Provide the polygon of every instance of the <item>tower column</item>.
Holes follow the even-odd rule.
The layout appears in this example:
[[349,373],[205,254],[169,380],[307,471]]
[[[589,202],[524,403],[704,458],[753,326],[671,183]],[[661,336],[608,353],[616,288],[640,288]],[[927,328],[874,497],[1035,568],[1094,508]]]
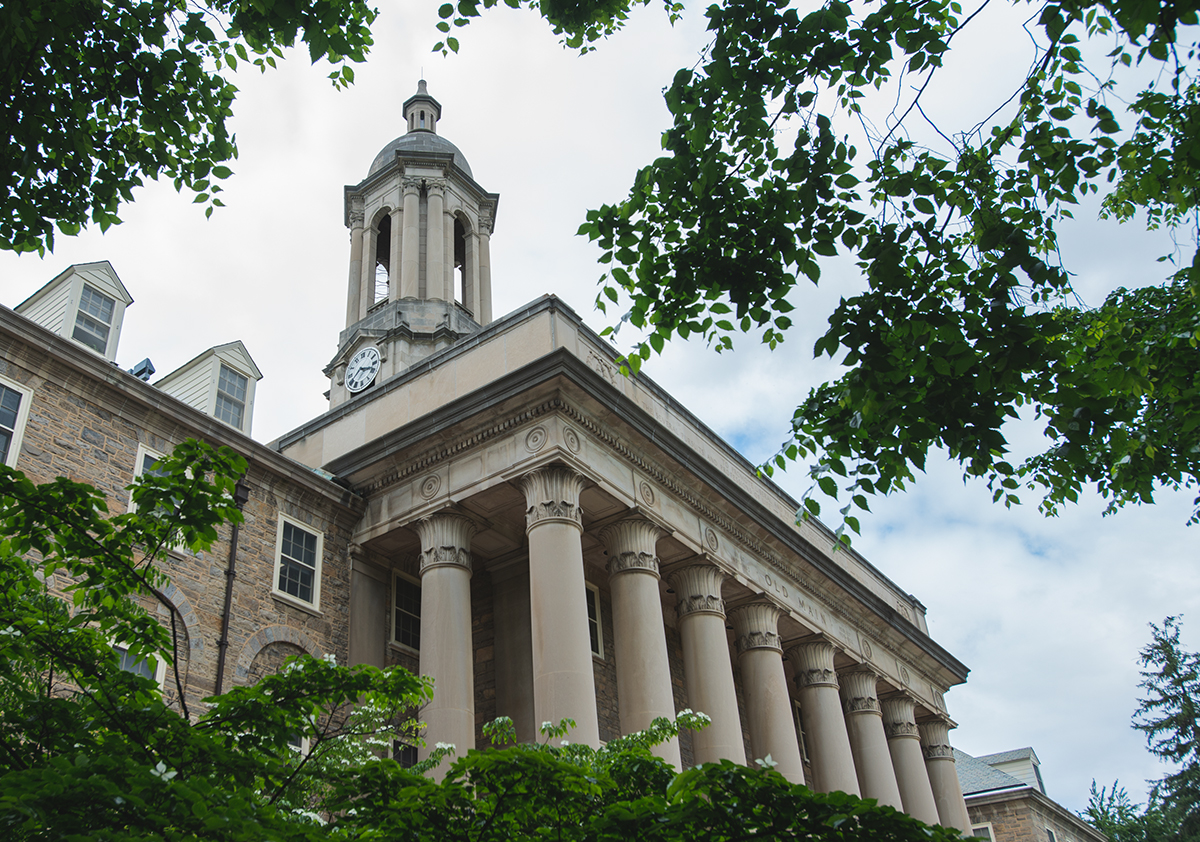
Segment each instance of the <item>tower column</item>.
[[900,694],[881,700],[883,723],[904,809],[907,814],[928,824],[938,824],[940,820],[921,749],[919,731],[915,719],[915,706],[913,700],[906,695]]
[[401,270],[399,293],[399,298],[417,298],[419,294],[419,255],[420,239],[419,214],[420,180],[412,177],[404,177],[401,182],[403,197],[403,230],[401,252]]
[[795,666],[795,679],[798,689],[803,727],[809,738],[809,745],[814,775],[813,787],[821,791],[845,791],[856,795],[860,794],[852,753],[838,692],[838,679],[834,667],[834,647],[826,641],[819,640],[800,644],[788,650],[788,655]]
[[444,246],[443,272],[444,276],[445,300],[452,302],[456,301],[455,278],[455,264],[454,217],[452,213],[446,211],[444,206],[443,220],[444,226],[444,234],[443,238]]
[[426,280],[427,298],[445,300],[445,273],[444,268],[445,252],[444,195],[446,183],[444,179],[432,179],[427,181],[428,208],[426,254]]
[[696,564],[679,569],[668,577],[678,596],[677,608],[689,705],[694,711],[705,713],[713,720],[708,727],[694,733],[695,763],[715,762],[726,758],[740,764],[745,764],[745,752],[725,625],[725,610],[720,587],[725,574],[711,564]]
[[[665,533],[653,523],[640,519],[618,521],[600,531],[599,537],[608,550],[620,723],[622,734],[647,729],[656,717],[675,718],[675,709],[659,587],[660,576],[655,544]],[[656,754],[680,770],[681,760],[678,739],[673,738],[651,749]]]
[[[420,673],[434,679],[434,699],[421,711],[429,743],[452,743],[460,757],[475,745],[472,625],[470,585],[471,571],[470,540],[477,528],[469,519],[453,513],[440,513],[418,521],[414,526],[420,538],[421,612]],[[429,747],[421,747],[418,755],[423,759],[429,755]]]
[[566,739],[598,748],[600,744],[582,554],[582,523],[579,499],[584,477],[568,467],[555,465],[533,470],[519,479],[527,502],[526,518],[529,558],[534,706],[535,722],[557,724],[564,718],[574,719],[576,727]]
[[877,691],[877,674],[869,668],[857,667],[839,676],[852,753],[861,793],[864,798],[872,798],[881,804],[902,810],[902,799],[888,749]]
[[922,723],[918,726],[928,774],[940,821],[943,826],[957,828],[967,836],[971,833],[971,824],[959,782],[952,747],[948,739],[949,723],[942,718]]
[[374,224],[365,226],[362,235],[362,255],[359,294],[359,318],[363,318],[372,305],[377,256],[377,239],[378,233]]
[[747,712],[752,753],[755,759],[772,758],[777,771],[794,784],[805,783],[802,761],[783,664],[781,639],[778,633],[778,620],[783,611],[769,602],[756,602],[733,609],[730,614],[733,624]]
[[492,320],[492,298],[490,264],[490,234],[493,229],[494,221],[491,216],[484,217],[481,213],[478,240],[478,293],[475,299],[476,303],[475,320],[486,327]]
[[403,209],[398,207],[391,211],[390,220],[390,250],[389,273],[388,296],[389,300],[398,300],[400,296],[401,274],[403,243]]
[[351,231],[350,236],[350,258],[348,284],[347,315],[346,327],[349,327],[363,317],[361,291],[363,248],[364,213],[360,201],[352,207],[350,214]]

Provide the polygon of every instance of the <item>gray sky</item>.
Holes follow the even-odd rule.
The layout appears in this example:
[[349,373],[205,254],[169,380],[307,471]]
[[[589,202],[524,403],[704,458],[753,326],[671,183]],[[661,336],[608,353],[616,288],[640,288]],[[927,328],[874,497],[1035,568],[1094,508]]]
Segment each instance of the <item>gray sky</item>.
[[[505,313],[546,292],[559,295],[597,329],[607,323],[593,308],[598,251],[574,234],[587,208],[623,198],[638,167],[656,157],[668,116],[659,93],[680,67],[692,66],[706,38],[700,4],[672,29],[657,9],[637,11],[629,28],[584,58],[562,50],[538,17],[502,8],[460,33],[461,56],[432,55],[437,2],[385,8],[376,26],[376,47],[351,90],[337,93],[300,52],[269,75],[240,73],[235,124],[241,154],[223,197],[228,206],[206,222],[201,209],[166,185],[148,185],[124,211],[125,223],[105,234],[66,238],[44,259],[0,253],[1,301],[12,307],[71,263],[109,259],[136,300],[126,315],[118,361],[125,369],[149,355],[162,376],[210,346],[241,338],[265,375],[257,391],[254,437],[269,441],[325,409],[323,374],[343,325],[349,245],[343,222],[342,188],[361,180],[377,151],[403,130],[400,107],[423,74],[445,110],[438,130],[463,150],[480,185],[502,194],[492,246],[495,314]],[[1056,520],[1044,520],[1030,504],[1017,511],[993,506],[986,488],[964,483],[950,466],[935,463],[910,493],[874,503],[855,546],[883,572],[927,604],[931,635],[973,669],[969,682],[947,695],[957,747],[976,755],[1033,745],[1050,795],[1071,810],[1083,809],[1092,777],[1107,785],[1117,778],[1141,801],[1145,780],[1165,773],[1128,725],[1138,697],[1136,655],[1149,638],[1147,624],[1183,612],[1190,649],[1200,643],[1200,532],[1184,528],[1192,495],[1162,494],[1158,504],[1101,519],[1101,504],[1090,496]],[[850,266],[829,267],[822,288],[796,291],[801,314],[795,336],[773,354],[743,340],[734,354],[714,355],[697,342],[677,343],[643,369],[753,460],[766,459],[783,441],[792,409],[814,383],[836,371],[829,362],[811,360],[811,343],[830,308],[859,283]],[[1101,225],[1082,212],[1063,236],[1063,250],[1085,300],[1097,304],[1111,287],[1159,282],[1165,241],[1130,228]],[[947,68],[924,102],[945,121],[978,120],[1007,95],[1000,80],[1029,60],[1022,39],[996,34],[1016,21],[1003,7],[978,41],[961,41],[963,62]],[[795,497],[807,488],[799,470],[777,479]]]

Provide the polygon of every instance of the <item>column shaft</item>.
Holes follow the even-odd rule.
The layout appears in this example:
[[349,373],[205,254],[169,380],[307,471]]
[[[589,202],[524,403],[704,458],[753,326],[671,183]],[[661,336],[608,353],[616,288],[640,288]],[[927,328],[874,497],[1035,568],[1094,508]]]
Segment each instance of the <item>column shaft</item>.
[[478,270],[479,276],[479,296],[475,318],[482,325],[487,326],[492,320],[492,296],[490,266],[490,228],[481,227],[479,238]]
[[795,676],[798,688],[802,723],[808,738],[814,776],[813,787],[820,791],[844,791],[857,795],[861,795],[838,690],[838,683],[834,665],[833,646],[823,640],[797,645],[788,651],[788,655],[795,665]]
[[401,208],[397,208],[391,211],[390,236],[390,251],[388,296],[391,301],[400,299],[403,245],[403,212]]
[[361,293],[361,285],[363,254],[363,213],[361,208],[351,213],[350,254],[346,326],[349,327],[363,317]]
[[[470,588],[471,568],[469,541],[476,529],[470,520],[455,514],[438,514],[420,521],[414,526],[421,539],[421,609],[420,672],[434,679],[433,698],[420,714],[426,725],[425,738],[430,746],[440,742],[453,744],[459,757],[475,746],[472,621]],[[419,749],[419,757],[428,757],[429,746]]]
[[[608,549],[620,722],[623,735],[644,730],[658,717],[676,718],[659,587],[659,570],[654,545],[664,532],[648,521],[633,519],[612,524],[601,531],[599,536]],[[681,760],[677,737],[652,748],[654,753],[679,769]]]
[[444,220],[444,257],[443,264],[445,299],[452,302],[456,300],[454,250],[454,217],[452,213],[444,212],[443,216]]
[[578,503],[583,477],[566,467],[552,466],[534,470],[520,479],[526,496],[529,561],[535,721],[539,724],[571,718],[577,725],[567,740],[599,747],[599,729],[587,612],[581,541],[582,523]]
[[919,730],[928,774],[941,825],[957,828],[967,836],[971,833],[971,825],[957,774],[953,751],[948,739],[949,725],[946,721],[936,720],[919,724]]
[[364,228],[362,236],[362,255],[360,279],[360,318],[364,317],[373,303],[373,295],[377,256],[377,229],[372,225]]
[[444,213],[443,209],[445,184],[439,180],[432,180],[427,184],[428,198],[426,244],[426,298],[445,300],[445,272],[444,268],[445,256],[444,252],[445,234]]
[[707,714],[713,721],[708,727],[694,733],[693,744],[696,763],[714,762],[727,759],[740,764],[745,764],[745,748],[737,702],[725,625],[725,610],[719,587],[725,575],[714,566],[703,564],[682,568],[668,577],[678,596],[679,626],[683,649],[685,678],[689,705],[694,711]]
[[869,669],[855,669],[839,676],[851,747],[861,794],[865,798],[872,798],[881,804],[902,810],[902,800],[887,744],[876,687],[877,675]]
[[881,701],[884,727],[905,813],[928,824],[939,824],[940,820],[922,753],[918,728],[915,722],[913,699],[904,696],[892,696]]
[[418,179],[406,178],[402,180],[403,204],[403,229],[401,255],[401,273],[399,294],[401,298],[419,298],[420,200],[420,183]]
[[755,760],[769,757],[774,761],[776,770],[793,783],[805,784],[802,759],[792,712],[792,703],[783,666],[781,641],[778,632],[778,619],[783,612],[771,603],[752,603],[731,611],[746,706],[752,754]]

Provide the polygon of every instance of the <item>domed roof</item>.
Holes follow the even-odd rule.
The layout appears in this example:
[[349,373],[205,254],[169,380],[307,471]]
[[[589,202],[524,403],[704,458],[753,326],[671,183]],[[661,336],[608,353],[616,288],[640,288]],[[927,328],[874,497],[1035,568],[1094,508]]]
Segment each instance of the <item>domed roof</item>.
[[368,176],[372,175],[389,165],[397,152],[415,152],[448,153],[453,154],[453,163],[473,179],[473,175],[464,155],[452,142],[430,131],[414,130],[396,138],[384,147],[371,164]]

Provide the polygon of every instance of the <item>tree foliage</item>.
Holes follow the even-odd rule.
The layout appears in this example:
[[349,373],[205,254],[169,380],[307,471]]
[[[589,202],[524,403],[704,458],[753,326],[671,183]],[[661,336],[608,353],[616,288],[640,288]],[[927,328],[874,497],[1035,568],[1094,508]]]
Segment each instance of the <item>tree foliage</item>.
[[1088,823],[1107,836],[1110,842],[1179,842],[1180,821],[1178,816],[1165,809],[1159,798],[1153,792],[1144,808],[1132,803],[1126,790],[1115,781],[1111,788],[1105,787],[1097,788],[1094,779],[1090,788],[1088,804],[1081,815]]
[[[485,730],[495,748],[458,756],[440,782],[423,774],[448,758],[454,748],[439,745],[414,769],[404,769],[383,751],[394,736],[415,739],[405,715],[428,699],[429,683],[399,668],[347,667],[307,656],[288,660],[280,672],[206,700],[203,710],[188,710],[179,676],[178,625],[159,563],[165,548],[207,550],[220,524],[241,519],[232,491],[246,461],[230,451],[187,442],[134,486],[135,513],[109,517],[104,496],[93,488],[61,479],[38,487],[13,470],[0,466],[0,770],[0,839],[122,840],[352,842],[562,840],[804,840],[808,842],[953,842],[958,832],[924,825],[895,810],[842,793],[819,794],[791,784],[770,769],[711,763],[679,774],[650,750],[683,728],[704,728],[708,718],[688,711],[595,749],[566,742],[572,723],[544,724],[542,742],[515,746],[511,721],[498,720]],[[166,662],[168,693],[144,675],[121,670],[114,643],[137,659]],[[161,606],[172,619],[164,625],[155,616]]]
[[6,0],[0,9],[0,248],[19,252],[52,249],[56,229],[70,236],[91,222],[104,230],[119,221],[119,208],[146,179],[167,178],[213,210],[237,149],[226,125],[237,90],[224,73],[246,61],[266,70],[298,39],[307,45],[312,61],[325,59],[336,65],[331,77],[338,86],[354,79],[349,62],[362,62],[371,43],[369,27],[378,12],[365,0],[306,0],[246,3],[221,0],[189,4],[180,0]]
[[[625,362],[632,373],[671,337],[701,336],[718,350],[730,349],[738,333],[755,333],[772,348],[786,338],[803,282],[819,283],[832,258],[852,258],[863,280],[841,299],[813,350],[841,361],[845,374],[810,391],[791,419],[791,436],[765,471],[808,459],[815,489],[850,498],[842,515],[857,530],[851,507],[867,509],[869,495],[903,489],[937,448],[959,463],[965,476],[986,478],[997,500],[1015,505],[1022,485],[1037,490],[1050,515],[1091,487],[1115,508],[1152,501],[1157,487],[1195,487],[1200,471],[1200,277],[1194,277],[1197,179],[1196,5],[1058,0],[1028,6],[1034,58],[1023,80],[982,124],[932,127],[933,142],[917,141],[913,120],[925,119],[921,97],[948,58],[953,45],[989,0],[966,10],[958,0],[828,0],[814,7],[781,0],[724,0],[707,8],[712,41],[695,68],[681,70],[664,94],[674,122],[662,137],[666,154],[640,171],[626,200],[591,211],[579,230],[603,248],[600,305],[624,307],[623,321],[647,333]],[[1100,304],[1079,302],[1059,250],[1058,225],[1092,195],[1102,198],[1103,214],[1173,229],[1180,241],[1179,268],[1157,286],[1135,277]],[[1046,449],[1014,459],[1005,430],[1021,415],[1043,424]],[[896,106],[879,120],[866,102],[895,97]],[[820,511],[810,492],[801,515]]]
[[1151,624],[1152,640],[1140,653],[1142,681],[1139,686],[1146,692],[1134,717],[1134,727],[1146,734],[1151,753],[1175,765],[1177,770],[1154,783],[1153,797],[1161,801],[1165,810],[1179,817],[1181,839],[1200,840],[1200,654],[1183,649],[1179,640],[1180,624],[1177,617],[1167,617],[1161,626]]

